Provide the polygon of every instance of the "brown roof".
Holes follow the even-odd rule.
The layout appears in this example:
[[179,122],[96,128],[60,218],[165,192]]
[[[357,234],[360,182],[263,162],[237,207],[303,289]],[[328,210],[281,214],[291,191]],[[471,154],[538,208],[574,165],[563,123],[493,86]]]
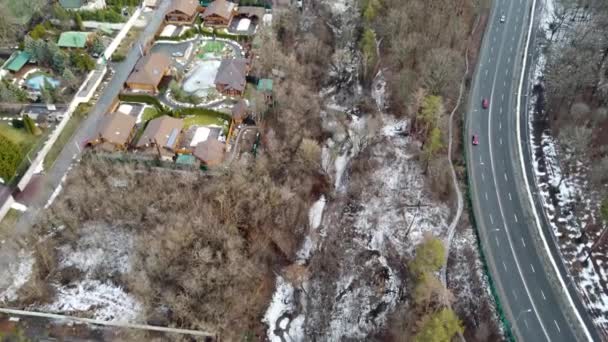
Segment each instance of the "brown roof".
[[114,112],[105,116],[99,128],[98,135],[100,138],[109,143],[122,145],[127,143],[130,135],[136,123],[136,119],[134,117],[118,112]]
[[231,115],[233,119],[238,120],[243,120],[247,115],[248,110],[248,106],[245,100],[241,98],[232,108]]
[[244,91],[246,85],[247,65],[247,60],[243,58],[238,58],[236,59],[223,59],[219,67],[215,80],[215,84],[219,84],[224,85],[228,89],[232,89],[240,91]]
[[171,0],[171,4],[169,8],[167,13],[173,12],[176,11],[183,13],[189,16],[196,14],[199,3],[197,0]]
[[171,61],[168,56],[162,53],[152,53],[141,58],[136,64],[132,72],[128,78],[126,83],[135,83],[151,85],[156,87],[160,82],[165,72],[169,67]]
[[179,135],[183,127],[183,120],[170,117],[166,115],[164,115],[150,121],[145,129],[136,146],[141,147],[156,143],[161,147],[165,147],[170,149],[174,149],[177,142],[177,135]]
[[202,15],[203,18],[207,18],[208,16],[215,15],[226,19],[230,19],[232,17],[235,4],[226,0],[215,0],[208,5]]
[[259,18],[257,19],[262,19],[262,18],[266,12],[265,8],[263,7],[251,6],[239,6],[237,12],[238,15],[243,15],[248,17],[252,17],[255,16]]
[[198,143],[193,153],[195,157],[208,164],[216,164],[222,162],[224,155],[224,151],[225,144],[215,139],[206,139],[208,140]]

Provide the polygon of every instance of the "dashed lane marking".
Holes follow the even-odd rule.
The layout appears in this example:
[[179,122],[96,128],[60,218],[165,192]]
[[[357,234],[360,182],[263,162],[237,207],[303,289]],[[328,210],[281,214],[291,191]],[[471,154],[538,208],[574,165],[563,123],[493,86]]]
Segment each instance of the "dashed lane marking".
[[510,191],[508,194],[509,200],[513,201],[512,200],[512,197]]
[[525,240],[524,242],[523,236],[521,239],[523,247],[526,247]]
[[530,264],[531,269],[534,274],[535,272],[535,270],[532,264]]
[[503,262],[503,266],[505,270],[506,271],[507,271],[507,267],[504,261]]
[[555,325],[559,333],[560,332],[561,334],[561,330],[557,322],[554,320]]
[[543,291],[541,289],[541,294],[544,300],[546,300],[546,298]]
[[514,214],[515,222],[518,222],[518,219],[516,214]]

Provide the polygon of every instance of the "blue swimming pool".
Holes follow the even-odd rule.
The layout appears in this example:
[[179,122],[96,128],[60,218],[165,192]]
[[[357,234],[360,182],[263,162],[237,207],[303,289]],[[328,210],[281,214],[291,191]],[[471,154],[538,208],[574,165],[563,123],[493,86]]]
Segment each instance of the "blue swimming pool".
[[40,90],[44,85],[46,80],[51,86],[56,87],[60,84],[59,80],[57,80],[49,76],[48,76],[41,74],[37,74],[27,79],[25,82],[28,87],[35,90]]

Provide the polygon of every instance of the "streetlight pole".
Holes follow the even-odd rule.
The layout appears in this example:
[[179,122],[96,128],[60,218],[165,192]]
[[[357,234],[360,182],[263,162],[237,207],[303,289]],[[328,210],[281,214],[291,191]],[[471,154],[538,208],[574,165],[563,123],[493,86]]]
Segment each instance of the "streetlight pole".
[[513,324],[514,331],[516,329],[517,321],[521,318],[522,314],[527,313],[533,312],[532,311],[532,309],[526,309],[528,310],[523,310],[517,315],[515,320]]

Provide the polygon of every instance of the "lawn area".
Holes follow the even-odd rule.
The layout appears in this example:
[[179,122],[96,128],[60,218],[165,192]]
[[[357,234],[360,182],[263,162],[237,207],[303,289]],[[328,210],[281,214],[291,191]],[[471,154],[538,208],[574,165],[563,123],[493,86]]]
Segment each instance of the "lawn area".
[[206,53],[218,53],[222,52],[225,46],[225,42],[215,41],[207,41],[202,44],[201,45],[201,50]]
[[69,120],[61,133],[58,138],[50,149],[43,162],[44,169],[50,169],[59,155],[65,145],[73,135],[90,110],[92,105],[88,103],[81,103],[77,108]]
[[4,240],[12,236],[14,226],[22,214],[22,212],[14,209],[10,209],[0,223],[0,240]]
[[215,125],[221,126],[226,128],[224,124],[224,119],[216,116],[210,115],[206,115],[202,114],[200,115],[191,115],[184,117],[184,128],[186,129],[194,125],[200,126]]
[[161,115],[161,114],[156,108],[152,107],[146,107],[143,112],[142,118],[142,122],[144,123],[157,117]]
[[16,128],[4,122],[0,122],[0,133],[13,142],[17,144],[21,147],[25,155],[29,150],[36,142],[40,138],[28,133],[24,128]]

